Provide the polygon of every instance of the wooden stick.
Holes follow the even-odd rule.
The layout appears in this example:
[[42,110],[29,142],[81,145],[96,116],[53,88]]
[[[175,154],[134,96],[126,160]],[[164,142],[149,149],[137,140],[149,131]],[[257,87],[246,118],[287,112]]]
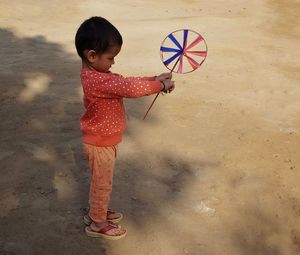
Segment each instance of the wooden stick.
[[[144,121],[147,116],[154,103],[158,97],[161,92],[157,93],[157,94],[152,102],[143,118]],[[179,56],[176,62],[170,72],[171,73],[172,73],[176,66],[179,61],[180,57]]]

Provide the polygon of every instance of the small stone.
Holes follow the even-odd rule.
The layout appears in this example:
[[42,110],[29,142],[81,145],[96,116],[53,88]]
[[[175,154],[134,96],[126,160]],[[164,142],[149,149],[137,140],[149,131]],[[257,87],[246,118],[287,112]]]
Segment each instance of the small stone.
[[206,201],[200,201],[200,203],[196,205],[195,209],[197,213],[204,214],[209,216],[213,216],[215,214],[216,210],[213,208],[208,207],[207,204],[209,204],[209,200],[204,200]]
[[60,172],[59,171],[58,176],[62,177],[66,177],[68,175],[62,172]]

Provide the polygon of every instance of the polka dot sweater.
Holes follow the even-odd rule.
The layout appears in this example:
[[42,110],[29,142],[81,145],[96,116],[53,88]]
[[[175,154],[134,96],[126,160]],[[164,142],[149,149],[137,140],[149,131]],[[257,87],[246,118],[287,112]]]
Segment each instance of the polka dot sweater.
[[111,72],[103,73],[85,68],[81,72],[80,76],[84,94],[84,105],[86,110],[80,120],[80,128],[83,135],[83,142],[97,146],[110,146],[115,145],[121,142],[123,133],[126,125],[125,115],[125,111],[123,103],[123,98],[136,98],[160,92],[161,88],[160,82],[155,81],[154,77],[125,77]]

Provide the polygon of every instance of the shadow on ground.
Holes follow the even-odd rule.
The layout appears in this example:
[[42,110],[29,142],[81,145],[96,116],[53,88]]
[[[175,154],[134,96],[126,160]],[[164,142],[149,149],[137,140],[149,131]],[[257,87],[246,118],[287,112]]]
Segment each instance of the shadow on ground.
[[[83,110],[81,101],[79,81],[80,64],[77,56],[65,52],[61,45],[49,42],[42,36],[27,38],[19,38],[11,31],[4,29],[0,29],[0,46],[1,66],[0,71],[1,127],[0,149],[1,176],[0,203],[1,207],[0,218],[1,231],[0,236],[0,255],[23,254],[106,254],[106,244],[103,240],[90,239],[85,236],[81,219],[85,209],[88,193],[88,183],[87,164],[84,159],[81,149],[81,139],[78,127],[78,120]],[[143,228],[143,217],[159,217],[161,203],[153,206],[152,202],[158,194],[165,200],[176,200],[177,194],[184,189],[192,175],[192,171],[187,163],[168,156],[160,155],[167,176],[155,176],[144,166],[140,167],[144,177],[142,181],[138,173],[126,176],[126,171],[119,173],[116,177],[116,193],[136,199],[131,200],[133,207],[127,206],[129,220]],[[124,168],[130,168],[137,163],[133,160],[126,160],[119,165],[124,164]],[[148,215],[139,215],[139,220],[135,221],[137,209],[143,209]],[[146,182],[149,186],[143,189],[141,194],[141,188]],[[133,110],[133,118],[138,113]],[[176,167],[171,163],[176,161]]]

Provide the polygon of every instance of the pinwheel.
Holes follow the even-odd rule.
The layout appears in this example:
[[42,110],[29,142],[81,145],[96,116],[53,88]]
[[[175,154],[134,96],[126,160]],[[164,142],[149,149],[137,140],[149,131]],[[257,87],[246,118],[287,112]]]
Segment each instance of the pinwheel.
[[[198,33],[192,30],[184,29],[180,30],[177,30],[168,35],[163,41],[160,50],[161,59],[163,63],[170,71],[182,74],[192,72],[199,68],[205,60],[207,56],[207,46],[205,41],[203,37]],[[145,119],[148,113],[152,107],[155,101],[160,93],[158,93],[151,104],[146,113],[143,119]]]

